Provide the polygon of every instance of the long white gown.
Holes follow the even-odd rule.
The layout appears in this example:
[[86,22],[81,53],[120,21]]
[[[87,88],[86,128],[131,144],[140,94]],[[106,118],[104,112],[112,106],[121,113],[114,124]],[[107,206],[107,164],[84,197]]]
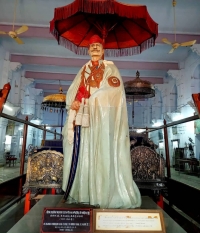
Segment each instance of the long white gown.
[[[89,99],[90,127],[81,129],[81,139],[78,164],[76,173],[73,185],[69,195],[70,197],[68,201],[75,201],[95,205],[100,205],[100,208],[133,208],[140,207],[141,203],[141,196],[138,188],[132,178],[130,151],[130,144],[128,124],[126,102],[123,84],[121,77],[117,68],[112,62],[104,60],[105,69],[103,79],[100,84],[99,88],[92,88],[92,94]],[[67,118],[63,131],[64,140],[63,141],[64,157],[63,180],[63,190],[66,190],[71,165],[73,145],[68,142],[67,137],[68,132],[67,125]],[[75,98],[80,82],[82,68],[75,78],[67,93],[67,101],[66,99],[67,108],[69,108]],[[111,75],[117,77],[120,81],[120,87],[109,86],[108,79]],[[89,61],[86,66],[91,63]]]

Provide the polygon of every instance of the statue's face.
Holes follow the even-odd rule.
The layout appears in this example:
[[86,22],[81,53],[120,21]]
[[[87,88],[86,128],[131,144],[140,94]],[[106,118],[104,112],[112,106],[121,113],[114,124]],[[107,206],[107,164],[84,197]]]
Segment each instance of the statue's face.
[[91,44],[88,50],[88,52],[92,59],[94,57],[98,60],[100,60],[103,54],[104,54],[104,50],[102,44],[98,43],[95,43]]

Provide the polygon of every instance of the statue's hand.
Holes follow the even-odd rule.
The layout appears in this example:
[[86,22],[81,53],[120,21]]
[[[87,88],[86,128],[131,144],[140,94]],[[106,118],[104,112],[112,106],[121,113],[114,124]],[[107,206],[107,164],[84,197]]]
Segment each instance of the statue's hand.
[[76,100],[72,102],[71,109],[74,110],[78,111],[80,107],[80,102]]

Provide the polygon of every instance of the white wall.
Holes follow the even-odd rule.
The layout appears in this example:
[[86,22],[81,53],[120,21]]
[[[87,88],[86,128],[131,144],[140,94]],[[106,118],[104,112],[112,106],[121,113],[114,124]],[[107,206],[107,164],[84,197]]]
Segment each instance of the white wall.
[[[4,48],[0,45],[0,80],[2,79],[3,65],[4,59],[6,55],[6,52]],[[2,84],[1,81],[0,82],[0,90],[3,86]]]
[[[190,51],[187,58],[182,64],[184,63],[184,68],[179,71],[173,71],[169,73],[171,75],[165,76],[165,85],[157,85],[162,94],[162,108],[163,116],[167,121],[167,123],[192,116],[193,116],[195,111],[191,104],[187,104],[189,102],[193,103],[192,96],[193,93],[200,93],[200,57],[195,52]],[[195,156],[198,160],[200,157],[200,136],[195,134],[194,133],[194,121],[186,123],[177,126],[177,134],[172,134],[172,127],[168,128],[168,141],[169,145],[170,161],[171,165],[173,165],[173,151],[172,144],[171,140],[177,139],[181,140],[180,141],[179,147],[185,148],[185,157],[189,157],[190,154],[188,148],[189,138],[193,139],[194,145],[194,150]],[[158,98],[159,92],[156,92],[156,97],[151,100],[152,104],[152,118],[155,118],[159,115],[156,111],[158,104]],[[154,132],[149,135],[157,145],[158,141],[156,132]],[[178,116],[181,118],[174,118]],[[170,97],[170,92],[172,94]]]

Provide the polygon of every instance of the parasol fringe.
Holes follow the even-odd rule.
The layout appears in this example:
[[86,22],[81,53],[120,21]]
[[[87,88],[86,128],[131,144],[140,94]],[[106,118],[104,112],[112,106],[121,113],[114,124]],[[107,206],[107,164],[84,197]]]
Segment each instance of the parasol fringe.
[[[139,46],[132,47],[128,48],[118,49],[105,49],[105,57],[115,57],[126,56],[130,56],[139,54],[143,51],[154,46],[155,44],[155,39],[152,37],[144,42]],[[88,55],[88,48],[86,47],[79,47],[74,44],[66,39],[62,37],[60,37],[59,40],[59,44],[67,48],[73,52],[78,55]]]
[[139,46],[134,47],[130,48],[114,49],[105,49],[105,56],[110,57],[129,56],[139,54],[143,51],[155,45],[155,40],[158,34],[158,24],[153,21],[148,12],[146,6],[142,5],[134,5],[134,8],[132,4],[125,4],[117,2],[114,0],[77,0],[63,7],[56,8],[54,14],[54,19],[50,23],[50,33],[52,33],[57,40],[60,45],[62,45],[78,55],[88,55],[88,47],[79,47],[75,45],[75,44],[60,36],[58,32],[55,28],[55,23],[59,20],[68,18],[76,13],[81,11],[84,12],[96,14],[107,14],[105,13],[113,14],[117,14],[122,17],[127,17],[132,19],[136,19],[140,18],[145,19],[149,29],[153,35],[153,37],[149,39],[144,42]]
[[63,19],[67,18],[72,15],[76,13],[79,9],[79,0],[77,0],[73,2],[72,3],[67,5],[63,7],[55,8],[54,11],[54,21]]
[[102,14],[108,13],[112,14],[114,13],[113,8],[113,4],[114,0],[95,0],[97,1],[91,0],[76,0],[73,2],[65,6],[57,8],[55,8],[54,13],[54,21],[59,20],[67,18],[79,11],[91,13]]
[[84,12],[92,13],[97,14],[103,14],[107,13],[111,14],[115,13],[113,11],[113,4],[114,0],[98,0],[94,1],[88,0],[78,0],[80,1],[82,5],[80,10]]
[[62,37],[60,37],[59,40],[59,44],[67,48],[76,54],[81,55],[88,55],[88,47],[78,47],[74,44],[66,39]]
[[55,8],[54,13],[54,18],[50,23],[50,29],[51,33],[54,27],[55,21],[65,19],[73,15],[79,11],[90,13],[99,14],[117,14],[122,17],[128,17],[126,18],[136,19],[140,18],[145,19],[152,33],[154,33],[157,38],[158,32],[158,24],[153,20],[149,14],[145,5],[135,5],[132,8],[133,4],[125,4],[117,2],[114,0],[76,0],[73,2],[65,6],[57,8]]
[[140,18],[145,19],[152,33],[154,33],[156,36],[157,38],[158,32],[158,24],[152,19],[147,10],[147,7],[144,5],[135,5],[132,8],[133,4],[129,5],[130,4],[124,4],[120,2],[114,2],[114,12],[119,15],[119,16],[133,19],[137,19]]

